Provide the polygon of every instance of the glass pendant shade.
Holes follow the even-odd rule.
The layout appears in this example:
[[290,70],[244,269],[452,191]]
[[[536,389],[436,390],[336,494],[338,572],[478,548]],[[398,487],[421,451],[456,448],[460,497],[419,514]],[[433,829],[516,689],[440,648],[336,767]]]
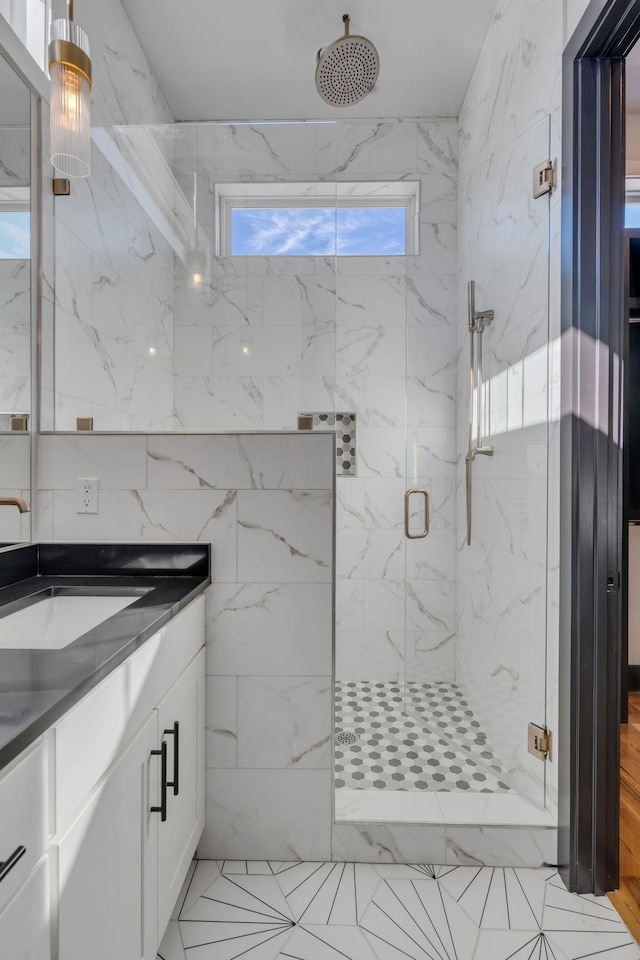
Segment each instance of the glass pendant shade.
[[50,75],[51,83],[50,106],[50,135],[51,161],[56,170],[67,177],[87,177],[90,173],[91,144],[90,135],[90,75],[89,42],[86,33],[72,21],[65,19],[57,19],[52,22],[50,53]]
[[188,251],[186,260],[187,280],[189,288],[193,290],[201,290],[206,282],[207,266],[207,259],[205,253],[201,249],[193,248]]

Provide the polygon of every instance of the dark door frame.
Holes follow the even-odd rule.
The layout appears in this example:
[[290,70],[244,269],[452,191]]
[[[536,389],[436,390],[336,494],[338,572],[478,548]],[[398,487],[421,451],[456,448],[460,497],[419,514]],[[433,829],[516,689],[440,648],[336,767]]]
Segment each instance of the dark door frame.
[[562,281],[562,365],[563,399],[561,426],[560,601],[559,840],[558,858],[563,879],[571,891],[603,893],[618,886],[619,780],[619,735],[622,671],[622,609],[620,584],[623,543],[622,384],[625,326],[624,295],[624,59],[640,36],[640,0],[592,0],[563,56]]

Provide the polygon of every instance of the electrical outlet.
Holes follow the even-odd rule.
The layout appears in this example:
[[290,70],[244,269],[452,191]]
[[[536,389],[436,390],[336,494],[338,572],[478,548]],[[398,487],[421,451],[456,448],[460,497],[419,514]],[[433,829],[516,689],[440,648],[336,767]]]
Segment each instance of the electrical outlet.
[[98,514],[98,502],[99,478],[77,478],[76,513]]

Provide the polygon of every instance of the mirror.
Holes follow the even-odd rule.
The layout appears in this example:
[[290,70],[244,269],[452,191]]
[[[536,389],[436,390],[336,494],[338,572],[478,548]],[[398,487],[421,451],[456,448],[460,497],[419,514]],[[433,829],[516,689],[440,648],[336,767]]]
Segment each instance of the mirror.
[[[20,496],[30,501],[31,446],[30,427],[31,422],[32,304],[31,157],[31,91],[6,58],[0,55],[0,213],[0,496]],[[2,505],[0,509],[0,545],[30,540],[31,513],[19,513],[17,507]]]

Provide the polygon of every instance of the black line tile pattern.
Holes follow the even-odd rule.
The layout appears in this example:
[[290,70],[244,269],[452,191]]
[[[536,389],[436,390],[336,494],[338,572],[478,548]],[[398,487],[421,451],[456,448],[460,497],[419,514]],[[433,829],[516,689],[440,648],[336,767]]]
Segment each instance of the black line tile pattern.
[[[452,791],[499,793],[510,791],[510,785],[485,734],[480,727],[459,686],[455,684],[408,684],[371,682],[337,681],[335,685],[335,788]],[[356,734],[359,740],[351,744],[339,742],[342,734]]]
[[337,476],[357,476],[357,415],[353,412],[316,412],[312,413],[299,414],[299,416],[313,416],[313,429],[329,430],[334,429],[336,433],[336,470]]
[[640,951],[607,899],[569,894],[554,870],[393,864],[263,861],[198,861],[183,891],[158,954],[159,960],[275,960],[474,960],[640,960]]

